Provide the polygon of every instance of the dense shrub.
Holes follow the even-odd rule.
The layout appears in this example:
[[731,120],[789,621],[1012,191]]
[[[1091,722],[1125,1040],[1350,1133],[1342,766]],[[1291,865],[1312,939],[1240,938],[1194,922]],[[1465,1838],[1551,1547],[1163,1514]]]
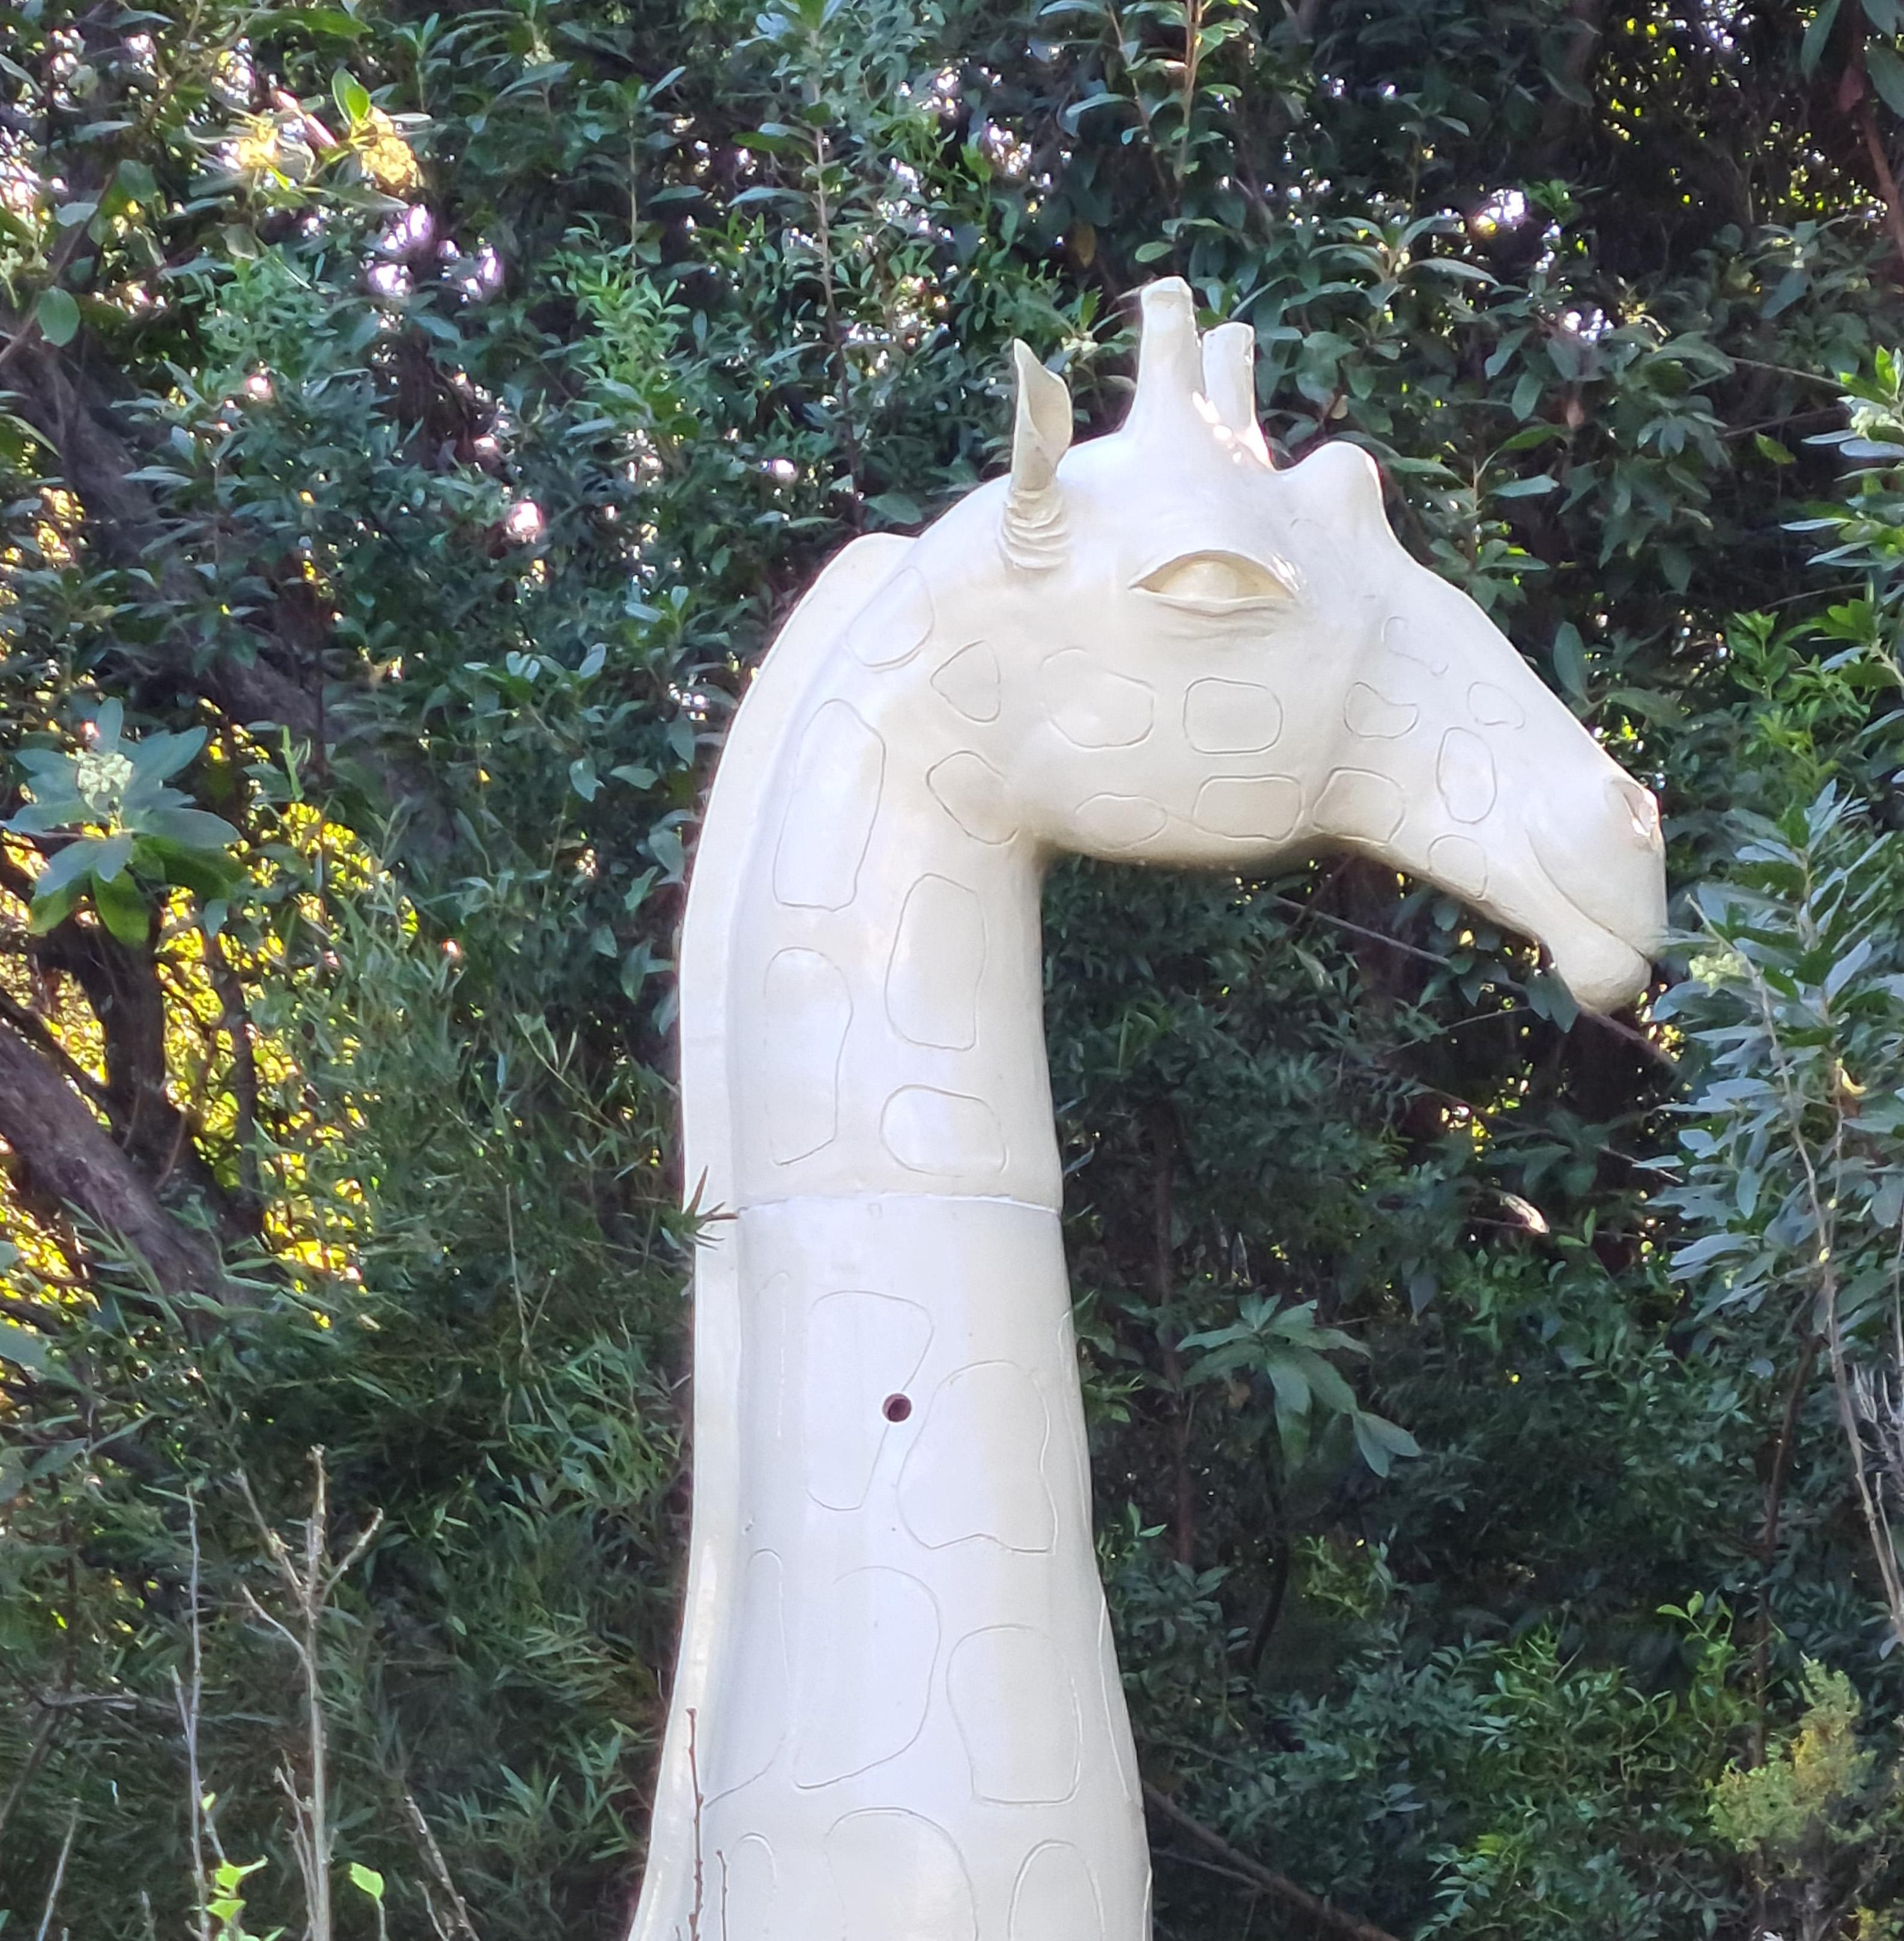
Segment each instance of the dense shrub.
[[1,565],[0,796],[0,1924],[90,1935],[260,1933],[309,1919],[316,1685],[339,1933],[611,1934],[637,1878],[684,1534],[687,1256],[670,1084],[673,940],[704,783],[747,673],[819,562],[855,530],[916,527],[996,464],[1013,335],[1064,368],[1093,426],[1122,409],[1135,286],[1166,272],[1257,332],[1263,420],[1280,454],[1346,436],[1377,454],[1404,542],[1484,603],[1581,717],[1664,796],[1685,937],[1657,1003],[1616,1020],[1583,1019],[1528,949],[1419,886],[1339,860],[1246,883],[1067,867],[1049,891],[1049,1022],[1102,1545],[1156,1820],[1162,1935],[1273,1932],[1281,1875],[1401,1936],[1641,1938],[1894,1932],[1899,1429],[1892,1336],[1903,1200],[1897,628],[1903,541],[1899,7],[1426,0],[511,0],[500,7],[25,5],[0,11]]

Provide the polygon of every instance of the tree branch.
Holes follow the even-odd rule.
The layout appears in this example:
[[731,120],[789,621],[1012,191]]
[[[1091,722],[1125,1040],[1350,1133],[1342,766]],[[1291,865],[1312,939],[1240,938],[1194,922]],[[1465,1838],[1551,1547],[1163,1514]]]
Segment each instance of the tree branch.
[[1901,203],[1899,186],[1878,129],[1868,93],[1860,97],[1855,116],[1884,208],[1886,230],[1898,255],[1900,271],[1904,271],[1904,203]]
[[4,1022],[0,1022],[0,1138],[11,1148],[32,1190],[48,1200],[73,1208],[99,1227],[116,1234],[144,1259],[159,1285],[168,1293],[224,1293],[228,1287],[210,1242],[177,1219],[80,1098],[46,1060]]
[[1569,9],[1569,35],[1558,80],[1562,83],[1551,96],[1544,115],[1538,145],[1539,152],[1551,160],[1565,145],[1586,110],[1575,96],[1586,90],[1603,44],[1606,0],[1572,0]]
[[0,1018],[57,1065],[64,1078],[109,1114],[113,1107],[109,1093],[70,1056],[43,1019],[0,992]]
[[1315,1896],[1287,1877],[1239,1851],[1184,1810],[1155,1786],[1147,1781],[1142,1787],[1145,1804],[1157,1816],[1186,1835],[1265,1894],[1347,1941],[1397,1941],[1389,1932],[1337,1907],[1325,1898]]

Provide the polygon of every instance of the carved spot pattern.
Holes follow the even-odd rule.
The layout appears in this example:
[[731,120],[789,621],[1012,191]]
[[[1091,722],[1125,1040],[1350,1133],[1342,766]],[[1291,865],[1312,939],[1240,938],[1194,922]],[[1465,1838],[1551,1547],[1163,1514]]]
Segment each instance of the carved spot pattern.
[[1406,735],[1419,721],[1420,711],[1415,704],[1394,702],[1366,683],[1357,682],[1350,686],[1345,698],[1343,712],[1344,723],[1352,732],[1364,738],[1395,739]]
[[1274,691],[1261,684],[1209,677],[1192,683],[1186,692],[1184,714],[1186,738],[1193,750],[1208,753],[1249,753],[1267,750],[1279,738],[1283,726],[1283,710]]
[[1076,1697],[1062,1653],[1047,1632],[1026,1625],[986,1627],[967,1634],[952,1651],[947,1667],[949,1699],[969,1759],[974,1798],[1004,1804],[1056,1804],[1071,1797],[1080,1781],[1080,1733]]
[[761,1052],[769,1151],[775,1164],[787,1166],[830,1145],[837,1134],[841,1059],[852,1016],[852,1000],[846,978],[842,969],[823,952],[793,947],[778,952],[769,962],[764,980],[763,999],[769,1032]]
[[1406,805],[1399,786],[1388,777],[1370,771],[1346,767],[1336,769],[1330,775],[1317,802],[1314,822],[1322,833],[1368,843],[1379,843],[1391,839],[1403,820]]
[[723,1712],[720,1735],[709,1750],[706,1788],[711,1800],[736,1790],[766,1772],[777,1756],[787,1731],[789,1670],[784,1605],[784,1570],[781,1556],[772,1550],[760,1550],[747,1558],[741,1582],[735,1635],[746,1643],[731,1666],[732,1703]]
[[1027,1858],[1014,1885],[1009,1926],[1009,1941],[1105,1941],[1101,1899],[1083,1853],[1070,1842],[1052,1841],[1040,1844]]
[[1168,825],[1168,814],[1161,805],[1146,797],[1106,793],[1093,795],[1079,805],[1074,819],[1080,838],[1090,847],[1112,851],[1131,849],[1156,836]]
[[925,1086],[912,1085],[900,1087],[888,1098],[880,1119],[881,1137],[887,1151],[897,1162],[913,1172],[950,1175],[998,1172],[1004,1169],[1007,1155],[1004,1131],[992,1107],[981,1098]]
[[1026,1370],[1014,1362],[993,1361],[971,1364],[946,1377],[931,1396],[924,1424],[905,1461],[897,1486],[900,1516],[912,1536],[928,1550],[980,1539],[1012,1551],[1048,1554],[1056,1543],[1056,1513],[1042,1466],[1050,1427],[1045,1400]]
[[1480,844],[1469,838],[1456,835],[1444,835],[1432,843],[1429,853],[1429,875],[1455,893],[1478,900],[1485,897],[1488,881],[1487,855]]
[[1438,676],[1446,674],[1449,663],[1447,651],[1411,623],[1405,616],[1396,615],[1390,616],[1383,624],[1382,637],[1386,649],[1424,666]]
[[984,908],[978,896],[969,888],[937,873],[927,873],[906,894],[885,980],[885,1005],[889,1019],[902,1037],[921,1047],[969,1050],[977,1042],[979,996],[986,958],[986,942]]
[[937,1603],[923,1580],[910,1573],[877,1565],[848,1573],[833,1585],[811,1613],[802,1654],[807,1670],[799,1698],[794,1760],[794,1783],[805,1790],[827,1786],[897,1757],[916,1740],[926,1720],[938,1650],[940,1621]]
[[848,637],[851,651],[864,664],[877,669],[900,665],[915,655],[931,634],[934,619],[932,599],[928,584],[916,569],[909,566],[903,568],[876,594],[852,625]]
[[1018,833],[1019,823],[1009,799],[1004,777],[978,753],[963,750],[945,758],[928,772],[927,782],[930,793],[957,825],[973,839],[990,845],[1003,845]]
[[1196,826],[1208,833],[1242,840],[1278,841],[1292,834],[1301,818],[1303,797],[1301,785],[1290,777],[1273,775],[1261,777],[1216,777],[1203,784],[1192,812]]
[[881,1406],[883,1398],[907,1388],[922,1363],[934,1331],[928,1310],[914,1301],[881,1293],[845,1289],[821,1298],[808,1312],[801,1364],[802,1441],[808,1496],[824,1507],[838,1511],[856,1510],[863,1502],[891,1427]]
[[1468,701],[1471,717],[1482,726],[1505,726],[1518,729],[1525,725],[1527,717],[1520,702],[1507,691],[1490,682],[1476,681],[1468,689]]
[[1437,760],[1437,784],[1449,814],[1462,824],[1475,824],[1484,820],[1494,805],[1498,786],[1496,765],[1487,743],[1478,735],[1465,729],[1453,728],[1444,735]]
[[848,704],[833,699],[817,709],[802,738],[775,859],[773,879],[776,898],[788,906],[839,909],[851,903],[880,802],[886,752],[881,737]]
[[1038,690],[1047,716],[1059,734],[1079,748],[1096,749],[1129,746],[1142,741],[1150,732],[1154,718],[1154,695],[1148,684],[1102,667],[1093,656],[1080,649],[1068,649],[1047,658],[1038,671]]
[[848,1814],[836,1823],[824,1839],[827,1856],[845,1912],[845,1941],[978,1941],[976,1910],[971,1883],[955,1842],[943,1826],[924,1816],[901,1808],[876,1808]]
[[934,673],[931,684],[953,709],[967,720],[981,726],[997,720],[1001,709],[1001,678],[996,654],[989,644],[980,640],[964,647]]

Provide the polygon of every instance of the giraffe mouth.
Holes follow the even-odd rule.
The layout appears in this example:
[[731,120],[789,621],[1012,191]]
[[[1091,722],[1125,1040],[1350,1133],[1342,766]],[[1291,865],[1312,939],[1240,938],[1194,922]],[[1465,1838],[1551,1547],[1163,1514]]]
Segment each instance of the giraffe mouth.
[[1543,853],[1537,829],[1530,843],[1537,868],[1567,916],[1573,919],[1556,934],[1543,938],[1557,972],[1576,1001],[1585,1009],[1605,1014],[1640,998],[1651,981],[1653,956],[1664,934],[1664,915],[1655,916],[1654,906],[1664,901],[1663,876],[1641,888],[1644,908],[1636,911],[1634,887],[1619,882],[1616,873],[1568,870],[1565,881]]
[[1641,996],[1652,980],[1652,964],[1649,957],[1610,932],[1595,925],[1590,936],[1578,943],[1569,940],[1549,948],[1554,969],[1577,1003],[1585,1010],[1602,1014],[1615,1011]]
[[1667,927],[1663,851],[1655,816],[1648,821],[1630,803],[1643,793],[1624,775],[1613,778],[1611,800],[1621,821],[1611,824],[1591,815],[1577,821],[1561,821],[1542,807],[1527,818],[1527,836],[1535,866],[1564,911],[1575,920],[1547,942],[1557,971],[1581,1004],[1598,1013],[1613,1010],[1638,998],[1650,980],[1652,958],[1664,940]]

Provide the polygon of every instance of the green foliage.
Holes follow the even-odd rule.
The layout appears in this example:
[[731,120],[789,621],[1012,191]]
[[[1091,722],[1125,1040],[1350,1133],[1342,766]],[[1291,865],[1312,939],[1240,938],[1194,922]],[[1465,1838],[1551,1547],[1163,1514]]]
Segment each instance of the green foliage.
[[238,840],[238,832],[222,818],[189,806],[190,797],[165,784],[205,746],[206,731],[154,734],[130,744],[122,740],[123,708],[115,698],[102,703],[80,753],[72,755],[29,745],[17,752],[34,799],[4,825],[17,834],[66,838],[33,881],[29,928],[45,933],[66,919],[87,894],[101,922],[122,943],[137,946],[145,938],[151,914],[140,888],[184,888],[213,904],[227,900],[237,885],[222,853]]
[[1806,1705],[1795,1735],[1756,1768],[1729,1767],[1712,1788],[1710,1817],[1721,1841],[1749,1859],[1762,1884],[1793,1907],[1802,1934],[1832,1933],[1848,1915],[1860,1940],[1897,1932],[1897,1916],[1855,1906],[1871,1882],[1884,1872],[1904,1827],[1904,1793],[1896,1772],[1879,1774],[1878,1753],[1858,1738],[1862,1703],[1846,1675],[1808,1661],[1802,1679]]
[[[315,1799],[271,1531],[304,1516],[310,1450],[327,1452],[325,1556],[368,1545],[313,1631],[342,1936],[471,1930],[496,1940],[619,1932],[641,1838],[671,1646],[685,1496],[686,1310],[670,1036],[674,933],[704,784],[752,668],[819,562],[853,533],[934,516],[997,463],[1020,335],[1062,366],[1093,429],[1121,410],[1129,298],[1147,276],[1255,326],[1266,429],[1284,457],[1349,437],[1382,460],[1397,530],[1466,588],[1634,771],[1658,784],[1687,927],[1676,984],[1649,1012],[1583,1019],[1523,942],[1420,887],[1338,859],[1268,882],[1160,879],[1073,865],[1047,893],[1047,992],[1102,1548],[1147,1776],[1234,1845],[1401,1935],[1727,1938],[1800,1918],[1870,1939],[1895,1924],[1881,1776],[1894,1759],[1904,387],[1890,188],[1904,14],[1878,2],[1600,11],[1542,0],[546,0],[434,13],[407,5],[14,9],[0,67],[0,1047],[61,1081],[81,1120],[28,1121],[0,1084],[0,1910],[73,1933],[300,1931],[310,1918],[293,1830]],[[1737,1837],[1829,1700],[1869,1758],[1796,1846]],[[1271,1918],[1159,1827],[1159,1931],[1262,1934]]]

